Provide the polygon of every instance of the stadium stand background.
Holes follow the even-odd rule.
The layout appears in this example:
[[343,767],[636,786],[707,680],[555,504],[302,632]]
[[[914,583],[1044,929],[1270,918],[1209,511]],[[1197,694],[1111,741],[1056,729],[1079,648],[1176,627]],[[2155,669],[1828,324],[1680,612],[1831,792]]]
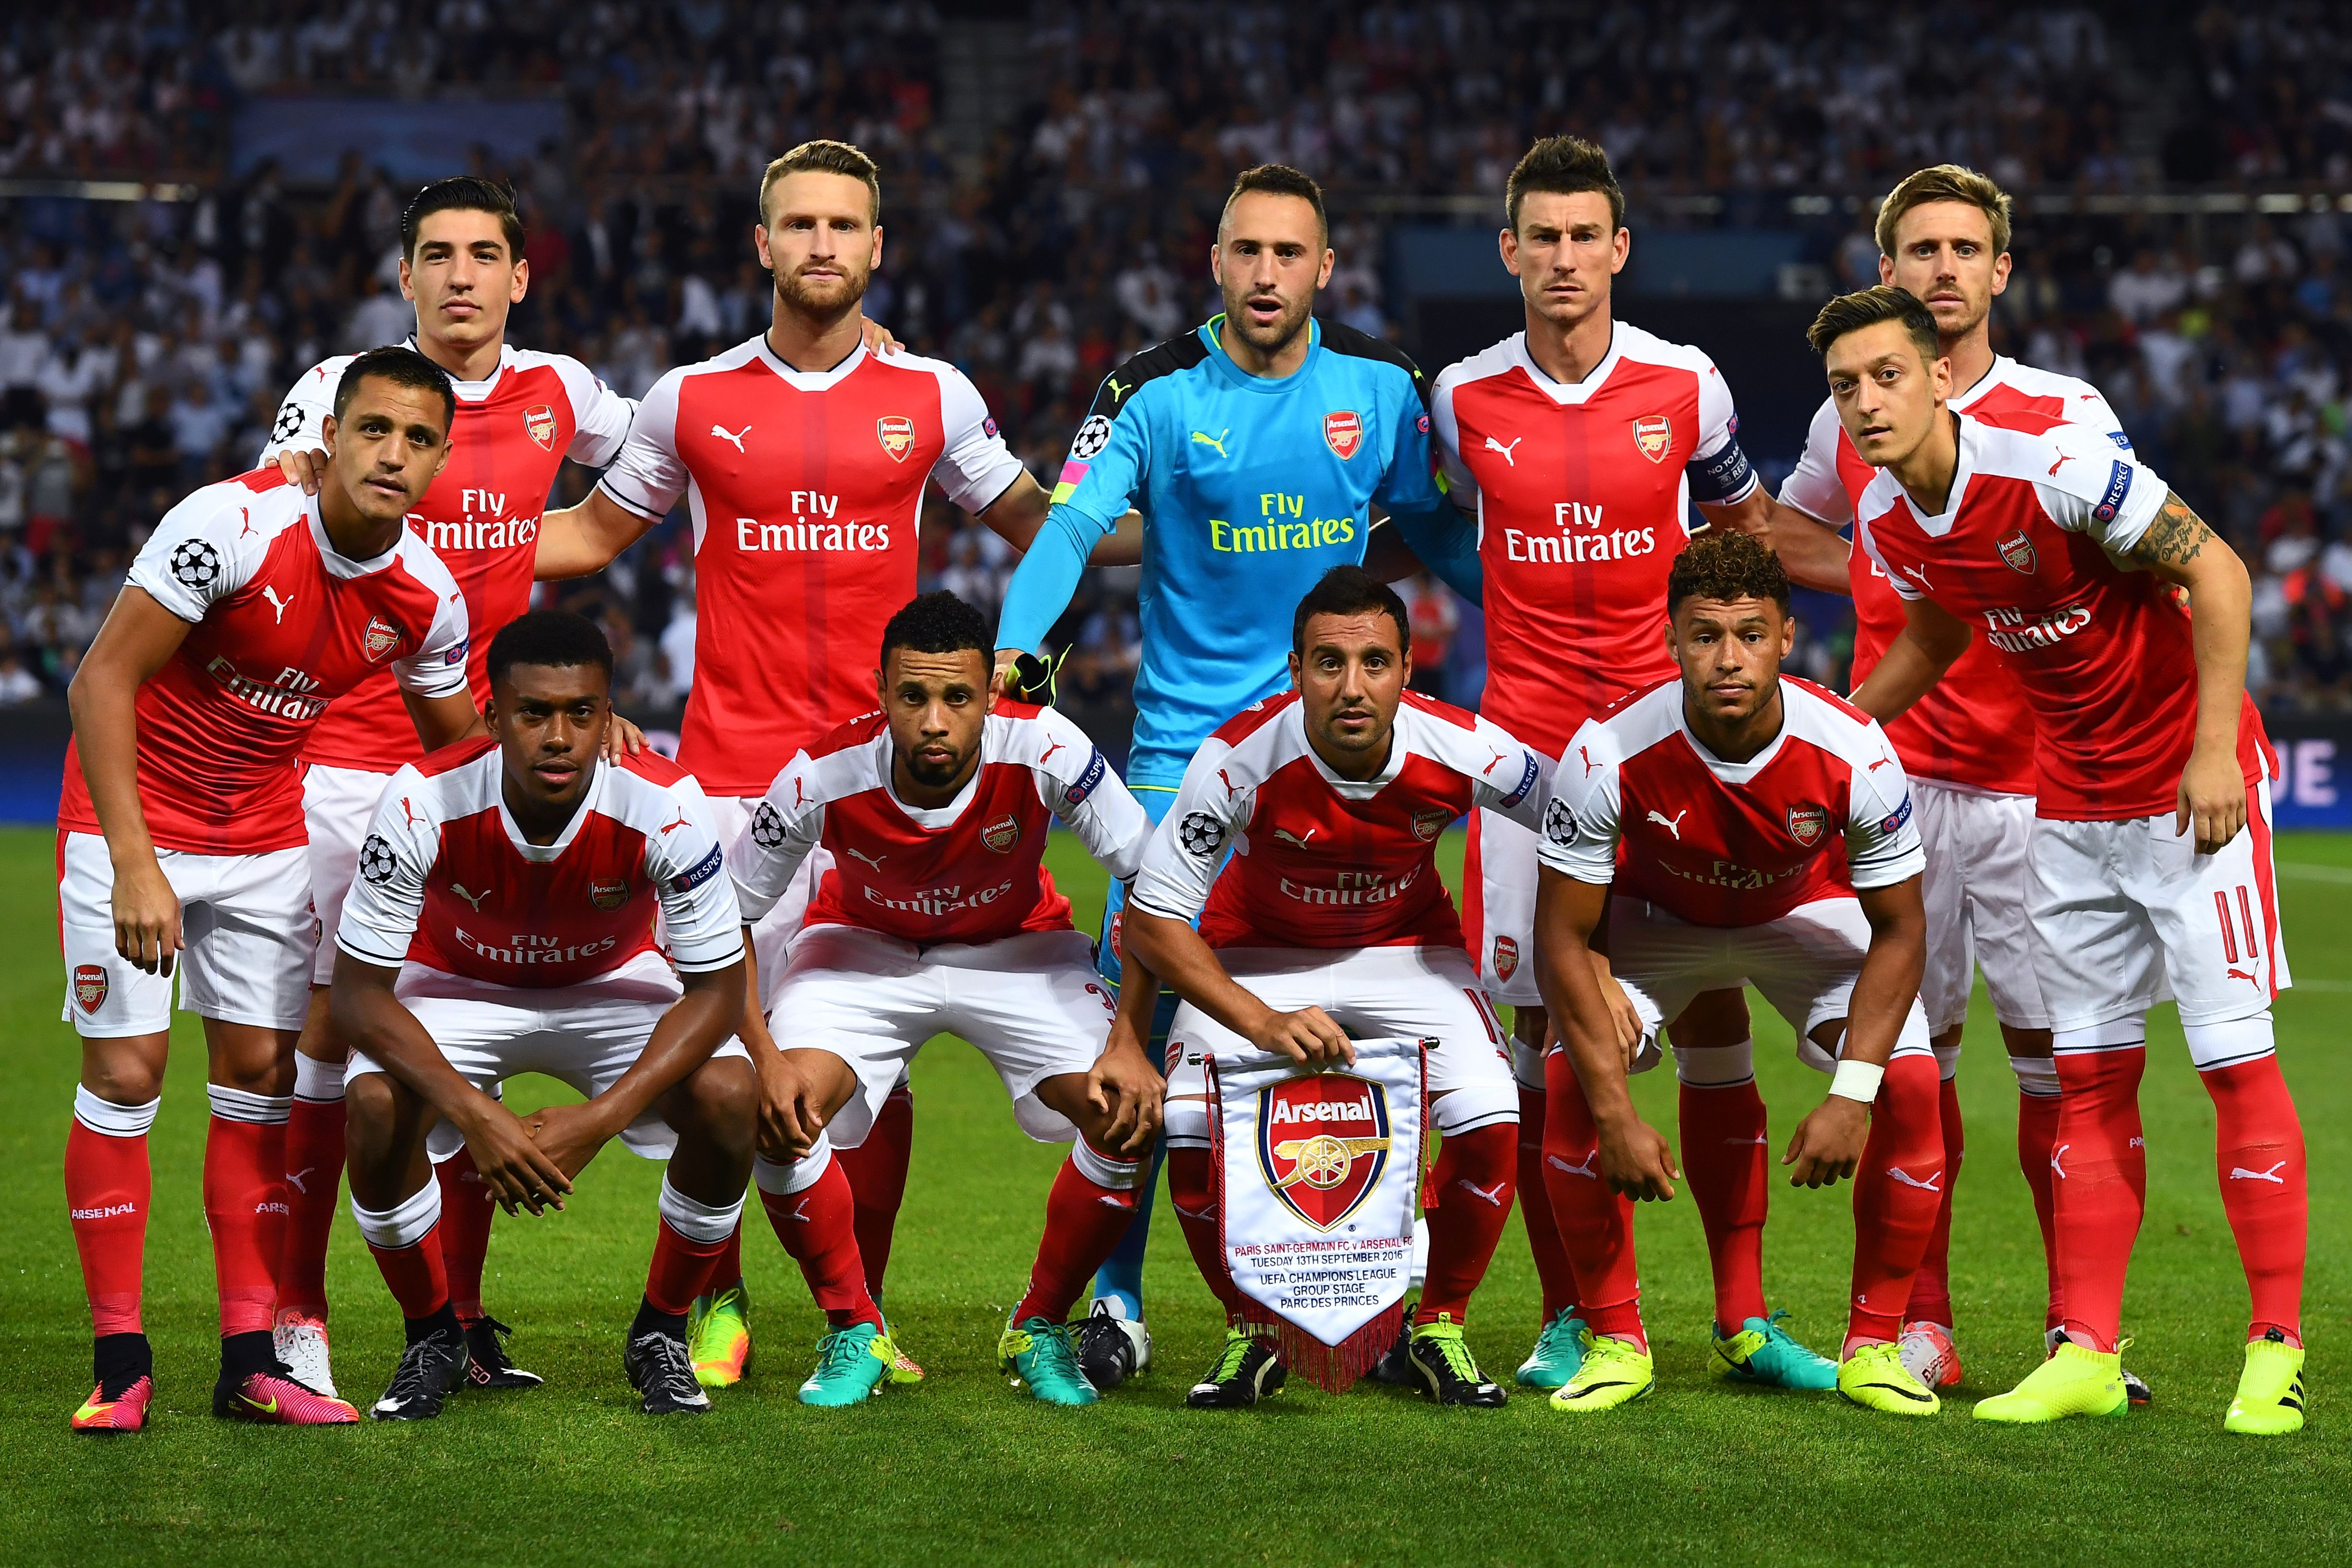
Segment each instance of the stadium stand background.
[[[1326,310],[1406,343],[1428,373],[1517,326],[1517,292],[1493,256],[1502,178],[1532,135],[1572,128],[1606,145],[1628,186],[1635,242],[1618,313],[1714,353],[1743,405],[1743,439],[1774,484],[1793,460],[1821,383],[1800,331],[1822,297],[1874,278],[1869,202],[1908,168],[1949,157],[1987,170],[2019,195],[2018,272],[1996,313],[2000,348],[2105,388],[2143,454],[2231,539],[2257,574],[2253,686],[2290,753],[2283,821],[2352,817],[2332,778],[2337,732],[2352,745],[2352,18],[2325,5],[1881,7],[1846,5],[1150,5],[814,7],[707,0],[101,0],[0,23],[0,681],[12,743],[0,760],[0,816],[45,821],[54,802],[62,692],[148,527],[180,493],[249,466],[286,386],[317,358],[403,335],[395,267],[400,203],[423,179],[466,169],[511,179],[529,221],[533,283],[513,341],[578,354],[625,392],[760,328],[768,293],[747,245],[758,174],[772,154],[811,135],[855,140],[885,167],[887,254],[866,307],[911,345],[965,366],[1023,458],[1047,481],[1100,376],[1213,308],[1202,264],[1232,172],[1266,159],[1298,163],[1328,183],[1339,260]],[[553,596],[601,614],[621,654],[624,698],[641,712],[667,711],[692,679],[691,559],[677,517],[606,574]],[[1132,573],[1093,572],[1055,637],[1073,648],[1065,699],[1121,752],[1136,639]],[[995,538],[938,501],[924,520],[925,576],[993,609],[1012,564]],[[1416,642],[1431,690],[1473,701],[1484,677],[1479,616],[1421,584]],[[1840,601],[1808,597],[1798,668],[1841,685],[1850,638]],[[593,476],[567,468],[556,501],[576,500]]]

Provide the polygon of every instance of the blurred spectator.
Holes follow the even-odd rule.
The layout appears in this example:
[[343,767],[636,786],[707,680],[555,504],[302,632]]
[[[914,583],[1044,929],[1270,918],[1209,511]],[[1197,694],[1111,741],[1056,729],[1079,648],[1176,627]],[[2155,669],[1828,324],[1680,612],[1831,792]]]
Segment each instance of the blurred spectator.
[[1423,572],[1398,585],[1406,603],[1412,636],[1410,653],[1412,668],[1412,689],[1443,700],[1448,690],[1448,658],[1451,641],[1460,626],[1461,616],[1451,592]]
[[10,648],[0,651],[0,706],[16,706],[35,700],[42,694],[43,689],[36,677],[25,668],[16,652]]

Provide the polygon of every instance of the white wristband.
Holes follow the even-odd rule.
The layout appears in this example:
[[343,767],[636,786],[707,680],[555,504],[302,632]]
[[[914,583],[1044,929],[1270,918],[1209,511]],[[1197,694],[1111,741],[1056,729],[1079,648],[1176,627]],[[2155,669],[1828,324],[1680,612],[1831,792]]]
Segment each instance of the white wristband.
[[1844,1097],[1868,1106],[1874,1101],[1885,1071],[1884,1067],[1854,1060],[1839,1060],[1829,1094]]

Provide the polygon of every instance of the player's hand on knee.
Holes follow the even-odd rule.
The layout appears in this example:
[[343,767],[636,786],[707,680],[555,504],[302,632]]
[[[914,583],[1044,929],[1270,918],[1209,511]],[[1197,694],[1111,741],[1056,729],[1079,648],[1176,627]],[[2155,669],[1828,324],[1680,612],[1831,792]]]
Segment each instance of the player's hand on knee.
[[179,898],[152,856],[148,856],[144,865],[117,871],[111,899],[118,954],[145,972],[170,975],[175,956],[184,944]]
[[2182,774],[2177,792],[2176,837],[2194,828],[2196,854],[2210,855],[2227,846],[2247,824],[2247,794],[2242,771],[2234,755],[2201,746],[2193,750]]
[[1644,1121],[1635,1119],[1631,1126],[1621,1131],[1601,1130],[1598,1142],[1601,1176],[1612,1191],[1637,1201],[1670,1201],[1674,1196],[1674,1182],[1679,1175],[1668,1142],[1663,1134]]
[[289,447],[280,450],[276,460],[279,470],[288,482],[299,486],[306,496],[317,495],[330,459],[326,452],[316,449],[297,449]]
[[599,1123],[598,1114],[593,1104],[549,1106],[522,1119],[523,1129],[533,1143],[552,1161],[565,1177],[576,1176],[600,1150],[607,1136]]
[[524,1207],[538,1215],[549,1207],[562,1209],[562,1196],[572,1189],[570,1180],[554,1158],[536,1142],[520,1120],[495,1101],[488,1101],[488,1110],[462,1129],[478,1173],[490,1193],[510,1215]]
[[1115,1035],[1087,1077],[1086,1094],[1088,1104],[1109,1120],[1102,1133],[1104,1152],[1125,1158],[1149,1152],[1162,1117],[1166,1082],[1139,1047]]
[[759,1072],[759,1110],[755,1145],[760,1154],[773,1163],[785,1164],[806,1155],[824,1128],[824,1119],[812,1085],[780,1055],[765,1058]]
[[1868,1134],[1868,1111],[1859,1101],[1838,1095],[1831,1095],[1801,1121],[1781,1163],[1790,1168],[1790,1184],[1810,1187],[1834,1185],[1838,1180],[1854,1177]]
[[1298,1062],[1309,1066],[1351,1065],[1355,1058],[1352,1043],[1342,1029],[1320,1007],[1311,1006],[1292,1013],[1273,1012],[1251,1037],[1252,1044],[1263,1051],[1285,1055]]

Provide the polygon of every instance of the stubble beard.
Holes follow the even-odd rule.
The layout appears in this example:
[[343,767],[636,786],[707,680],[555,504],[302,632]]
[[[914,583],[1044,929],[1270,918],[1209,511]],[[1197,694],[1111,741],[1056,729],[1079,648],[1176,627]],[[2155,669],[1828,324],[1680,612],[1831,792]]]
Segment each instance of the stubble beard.
[[838,296],[827,291],[829,297],[821,298],[803,285],[798,272],[778,268],[773,272],[775,299],[790,312],[807,318],[838,317],[859,306],[870,282],[870,272],[847,277]]

